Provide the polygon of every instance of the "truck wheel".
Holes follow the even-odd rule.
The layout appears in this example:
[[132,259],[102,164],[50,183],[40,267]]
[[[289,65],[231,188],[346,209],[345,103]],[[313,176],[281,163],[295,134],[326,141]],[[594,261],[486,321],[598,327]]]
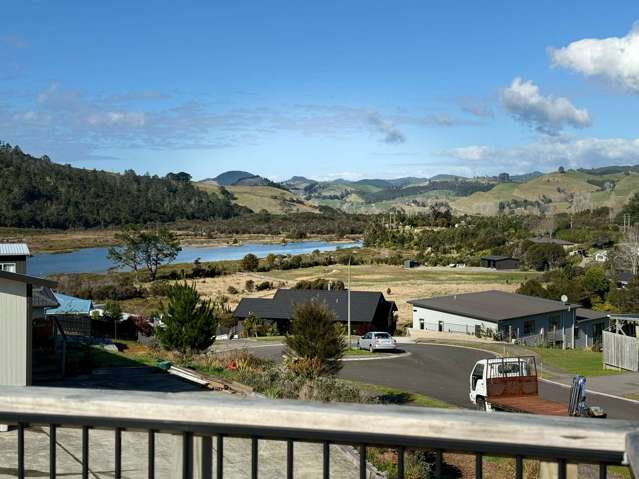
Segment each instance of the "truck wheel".
[[371,345],[369,345],[369,352],[372,353],[374,352],[373,346]]
[[478,410],[485,411],[487,410],[486,406],[486,402],[484,398],[482,397],[478,397],[476,400],[476,407]]

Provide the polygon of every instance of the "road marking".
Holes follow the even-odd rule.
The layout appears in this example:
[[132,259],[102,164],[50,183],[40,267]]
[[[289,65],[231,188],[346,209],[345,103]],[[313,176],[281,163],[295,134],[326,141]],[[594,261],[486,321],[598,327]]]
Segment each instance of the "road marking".
[[[432,346],[433,345],[437,346],[454,347],[476,350],[485,352],[490,354],[496,357],[500,357],[501,355],[495,352],[471,346],[467,346],[437,343],[414,343],[419,344]],[[603,396],[615,399],[629,402],[635,404],[639,404],[639,400],[630,399],[624,397],[611,394],[588,389],[586,394],[591,394]],[[572,385],[569,385],[555,381],[543,378],[537,378],[541,381],[566,388],[570,389]]]

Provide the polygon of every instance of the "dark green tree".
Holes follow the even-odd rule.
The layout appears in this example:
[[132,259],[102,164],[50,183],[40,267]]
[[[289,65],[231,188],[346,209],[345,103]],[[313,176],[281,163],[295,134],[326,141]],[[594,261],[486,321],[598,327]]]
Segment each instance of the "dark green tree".
[[345,340],[343,327],[336,321],[336,317],[326,306],[314,301],[297,304],[293,311],[290,328],[291,332],[286,339],[287,353],[292,356],[307,359],[313,359],[318,361],[320,366],[320,374],[335,374],[341,369],[342,365],[340,360],[346,351],[347,345]]
[[156,327],[156,334],[161,344],[165,349],[176,350],[183,353],[204,351],[215,342],[215,336],[219,321],[225,313],[221,305],[201,298],[194,285],[190,285],[186,283],[177,283],[167,289],[167,300],[162,305],[161,309],[163,325]]
[[566,253],[562,246],[554,244],[539,243],[541,244],[535,244],[529,247],[526,252],[526,261],[530,267],[538,271],[542,271],[563,266],[566,262]]
[[177,236],[166,228],[161,228],[157,230],[143,233],[141,247],[142,257],[149,273],[151,281],[155,280],[158,268],[160,265],[174,261],[181,249]]
[[148,271],[151,281],[155,280],[159,266],[174,261],[181,248],[177,236],[166,228],[161,228],[147,232],[136,226],[127,228],[114,236],[120,244],[108,250],[108,257],[119,266],[130,268],[137,273],[141,267],[145,266]]
[[243,257],[240,264],[240,268],[244,271],[256,271],[259,265],[259,261],[256,255],[249,253]]

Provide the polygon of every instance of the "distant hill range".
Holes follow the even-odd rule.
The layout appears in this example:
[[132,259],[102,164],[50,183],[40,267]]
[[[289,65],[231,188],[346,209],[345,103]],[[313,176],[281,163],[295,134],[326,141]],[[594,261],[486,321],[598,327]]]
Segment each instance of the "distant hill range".
[[227,171],[214,178],[210,178],[202,180],[202,183],[207,183],[219,186],[268,186],[279,187],[278,184],[266,178],[244,171]]
[[[223,186],[236,195],[236,204],[253,209],[261,207],[279,213],[290,211],[317,211],[317,207],[326,206],[352,213],[380,213],[397,207],[408,212],[426,211],[433,204],[446,202],[458,213],[493,215],[500,213],[553,213],[567,211],[577,211],[604,206],[619,210],[635,192],[639,192],[639,165],[627,165],[546,173],[535,171],[523,174],[511,175],[504,173],[494,177],[467,177],[456,175],[440,174],[429,177],[406,177],[394,179],[371,179],[353,180],[339,179],[328,181],[322,181],[300,176],[294,176],[287,180],[277,183],[255,174],[241,171],[230,171],[213,178],[200,181],[201,186]],[[249,188],[260,186],[260,190]]]

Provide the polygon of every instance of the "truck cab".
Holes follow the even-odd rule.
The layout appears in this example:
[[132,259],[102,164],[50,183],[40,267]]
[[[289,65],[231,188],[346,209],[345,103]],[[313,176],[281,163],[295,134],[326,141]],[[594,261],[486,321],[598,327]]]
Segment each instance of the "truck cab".
[[527,357],[500,358],[484,359],[477,362],[471,372],[469,380],[469,397],[471,402],[476,405],[478,409],[490,411],[494,409],[491,400],[499,397],[510,396],[537,395],[537,382],[535,357]]

